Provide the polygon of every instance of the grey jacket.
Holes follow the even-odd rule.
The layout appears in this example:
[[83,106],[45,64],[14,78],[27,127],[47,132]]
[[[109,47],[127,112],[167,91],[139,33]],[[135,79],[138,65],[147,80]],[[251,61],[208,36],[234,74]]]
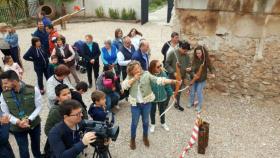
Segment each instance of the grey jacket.
[[62,82],[57,80],[55,77],[55,75],[52,76],[47,80],[46,87],[47,96],[49,101],[48,107],[51,108],[54,104],[56,100],[55,87],[60,84],[66,84],[69,88],[70,89],[74,89],[74,88],[71,84],[67,78],[65,78]]

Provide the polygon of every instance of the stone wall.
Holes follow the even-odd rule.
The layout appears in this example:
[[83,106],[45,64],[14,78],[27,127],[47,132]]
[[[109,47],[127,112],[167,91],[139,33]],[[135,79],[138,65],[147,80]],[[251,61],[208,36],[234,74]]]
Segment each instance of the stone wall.
[[[267,0],[263,6],[259,3],[265,1],[255,0],[241,0],[216,1],[186,0],[188,1],[175,0],[176,9],[173,18],[173,30],[181,33],[181,38],[186,39],[194,46],[199,42],[207,46],[210,51],[212,61],[216,69],[216,79],[208,79],[208,88],[218,90],[222,95],[244,96],[248,96],[259,99],[270,99],[280,103],[280,13],[280,0]],[[212,3],[218,3],[215,5]]]

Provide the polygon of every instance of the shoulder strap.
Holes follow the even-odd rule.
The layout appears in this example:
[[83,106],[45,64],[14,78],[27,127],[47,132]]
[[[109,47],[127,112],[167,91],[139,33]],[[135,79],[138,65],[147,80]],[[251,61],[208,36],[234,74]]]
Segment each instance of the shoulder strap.
[[173,51],[176,59],[177,60],[177,64],[178,62],[180,65],[178,57],[176,53],[175,48]]

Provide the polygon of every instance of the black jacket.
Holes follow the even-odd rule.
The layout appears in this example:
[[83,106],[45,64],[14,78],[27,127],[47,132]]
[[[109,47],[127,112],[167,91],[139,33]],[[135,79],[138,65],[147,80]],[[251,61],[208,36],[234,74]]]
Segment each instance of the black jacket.
[[44,47],[38,48],[37,48],[33,46],[31,46],[28,51],[24,54],[23,58],[28,61],[32,61],[34,65],[34,70],[41,70],[45,68],[48,68],[49,60],[48,61],[48,56],[47,52],[42,48]]
[[50,146],[51,154],[51,158],[76,158],[83,150],[86,146],[84,145],[80,139],[80,136],[79,131],[73,131],[63,122],[65,121],[60,121],[62,122],[57,123],[51,130],[48,135],[48,139]]
[[73,90],[69,90],[71,91],[72,100],[73,99],[77,101],[82,105],[82,109],[83,117],[81,118],[85,119],[88,119],[87,111],[87,107],[83,101],[82,96],[79,92]]
[[86,43],[84,43],[83,48],[84,52],[81,54],[82,56],[86,61],[87,63],[91,62],[89,61],[93,59],[95,60],[95,64],[94,62],[95,66],[97,63],[99,66],[99,57],[101,53],[99,47],[98,43],[94,42],[93,41],[92,47],[92,51],[94,52],[91,52]]

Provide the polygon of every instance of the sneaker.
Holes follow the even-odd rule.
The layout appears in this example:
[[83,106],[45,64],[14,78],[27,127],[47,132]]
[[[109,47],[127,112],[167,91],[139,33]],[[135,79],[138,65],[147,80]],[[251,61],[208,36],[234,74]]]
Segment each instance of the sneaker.
[[165,124],[160,125],[163,126],[161,127],[165,129],[163,130],[169,131],[170,130],[168,126]]
[[184,108],[179,105],[175,105],[175,108],[181,111],[184,111]]
[[114,107],[119,110],[121,108],[119,107],[121,106],[117,105]]
[[202,110],[200,109],[202,108],[197,107],[196,110],[198,114],[200,114]]
[[155,129],[155,125],[151,124],[150,128],[150,132],[153,133],[154,133]]
[[187,107],[190,108],[194,105],[192,104],[188,104]]

